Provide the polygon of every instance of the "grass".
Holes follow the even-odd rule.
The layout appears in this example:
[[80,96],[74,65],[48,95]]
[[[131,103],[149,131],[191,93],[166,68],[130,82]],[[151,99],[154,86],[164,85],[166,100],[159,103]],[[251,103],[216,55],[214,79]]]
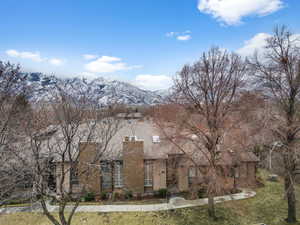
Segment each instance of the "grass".
[[31,206],[31,203],[19,203],[21,204],[18,203],[16,204],[9,204],[0,206],[0,208],[15,207],[26,207]]
[[[105,225],[109,224],[116,225],[120,225],[124,224],[129,225],[210,225],[252,225],[260,223],[264,223],[270,225],[285,225],[284,218],[286,217],[287,209],[287,205],[283,195],[283,186],[282,181],[278,182],[272,182],[266,181],[267,173],[262,171],[260,176],[264,179],[265,186],[257,189],[257,196],[253,198],[238,201],[234,201],[217,204],[217,211],[218,219],[216,222],[207,217],[207,207],[199,207],[176,210],[158,212],[136,213],[76,213],[72,225],[80,225],[84,224],[89,225]],[[17,214],[3,215],[0,216],[0,225],[51,225],[42,213],[15,213]],[[300,197],[300,187],[297,187],[298,200]],[[300,206],[297,212],[300,220]]]

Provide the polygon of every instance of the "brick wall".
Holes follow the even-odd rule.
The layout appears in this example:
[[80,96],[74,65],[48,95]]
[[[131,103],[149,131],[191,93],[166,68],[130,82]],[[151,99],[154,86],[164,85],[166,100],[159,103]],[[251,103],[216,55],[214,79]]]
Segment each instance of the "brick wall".
[[[99,194],[101,190],[100,177],[100,173],[99,162],[95,162],[95,158],[97,153],[97,144],[95,143],[91,143],[83,142],[85,143],[80,143],[80,151],[78,168],[79,172],[79,183],[83,185],[85,190]],[[94,166],[90,164],[95,163]]]
[[184,157],[182,157],[180,161],[177,169],[178,185],[178,189],[180,192],[183,191],[187,191],[189,190],[188,177],[188,170],[191,165],[193,165],[191,161]]
[[144,153],[143,148],[144,150],[144,145],[143,141],[139,140],[124,140],[123,145],[123,166],[124,186],[129,190],[130,190],[134,193],[143,193],[144,191]]
[[256,163],[254,162],[243,162],[239,167],[239,176],[237,180],[237,183],[239,187],[244,187],[255,186],[256,184]]

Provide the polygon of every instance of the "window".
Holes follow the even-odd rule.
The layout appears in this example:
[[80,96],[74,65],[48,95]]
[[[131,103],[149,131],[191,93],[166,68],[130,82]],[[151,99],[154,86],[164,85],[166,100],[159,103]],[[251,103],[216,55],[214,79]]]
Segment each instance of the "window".
[[123,167],[122,162],[118,161],[114,163],[114,187],[117,188],[122,188],[123,186]]
[[152,136],[152,139],[153,143],[159,143],[160,141],[160,137],[158,136]]
[[239,167],[231,167],[230,173],[230,177],[237,178],[239,178]]
[[194,167],[190,167],[188,170],[188,182],[190,185],[194,182],[193,181],[196,177],[196,168]]
[[112,175],[111,164],[108,162],[101,162],[100,166],[101,168],[101,183],[102,189],[108,189],[112,188]]
[[70,181],[72,185],[78,185],[79,183],[79,176],[77,164],[73,164],[71,167],[70,172]]
[[145,161],[144,172],[144,186],[147,187],[152,187],[153,185],[153,165],[152,161]]

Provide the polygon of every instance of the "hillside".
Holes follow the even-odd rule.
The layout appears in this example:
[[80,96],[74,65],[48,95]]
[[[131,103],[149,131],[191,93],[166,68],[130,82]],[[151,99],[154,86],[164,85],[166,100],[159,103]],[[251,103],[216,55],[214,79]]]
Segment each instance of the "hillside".
[[154,105],[162,102],[164,97],[163,95],[164,91],[153,91],[143,90],[131,84],[124,82],[115,80],[111,81],[105,79],[101,77],[90,81],[78,78],[66,79],[61,79],[57,77],[45,75],[41,73],[26,73],[27,77],[27,83],[31,88],[29,99],[34,102],[51,100],[51,96],[59,90],[62,90],[67,93],[78,98],[83,95],[87,95],[90,99],[104,105],[107,105],[113,103],[117,103],[131,105]]

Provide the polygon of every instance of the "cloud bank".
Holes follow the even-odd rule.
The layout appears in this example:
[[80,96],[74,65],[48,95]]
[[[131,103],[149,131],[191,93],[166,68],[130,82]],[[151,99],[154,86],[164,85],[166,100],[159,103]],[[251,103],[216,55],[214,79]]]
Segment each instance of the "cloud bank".
[[[243,57],[252,56],[256,51],[258,54],[262,54],[262,53],[267,50],[265,48],[267,44],[267,39],[271,37],[272,37],[272,35],[267,33],[259,33],[255,35],[250,39],[245,41],[243,46],[235,51]],[[300,47],[300,34],[293,34],[295,35],[291,36],[291,40],[294,41],[297,46]]]
[[87,71],[91,73],[110,73],[120,71],[129,70],[137,68],[138,68],[142,67],[138,65],[133,66],[129,66],[125,63],[121,61],[123,60],[120,58],[108,56],[102,56],[88,63],[84,66]]
[[164,75],[156,75],[144,74],[140,74],[142,75],[137,75],[132,83],[132,84],[137,86],[143,89],[155,91],[153,90],[161,90],[166,89],[171,87],[172,83],[172,78],[168,76]]
[[45,62],[50,64],[54,66],[60,66],[64,64],[64,62],[62,59],[56,58],[47,58],[41,57],[40,52],[18,51],[14,49],[10,49],[5,52],[8,56],[16,58],[27,59],[31,60],[35,62]]
[[242,18],[248,16],[265,16],[277,11],[283,7],[283,0],[199,0],[198,5],[198,9],[203,13],[210,14],[219,21],[228,25],[234,25],[242,23]]

